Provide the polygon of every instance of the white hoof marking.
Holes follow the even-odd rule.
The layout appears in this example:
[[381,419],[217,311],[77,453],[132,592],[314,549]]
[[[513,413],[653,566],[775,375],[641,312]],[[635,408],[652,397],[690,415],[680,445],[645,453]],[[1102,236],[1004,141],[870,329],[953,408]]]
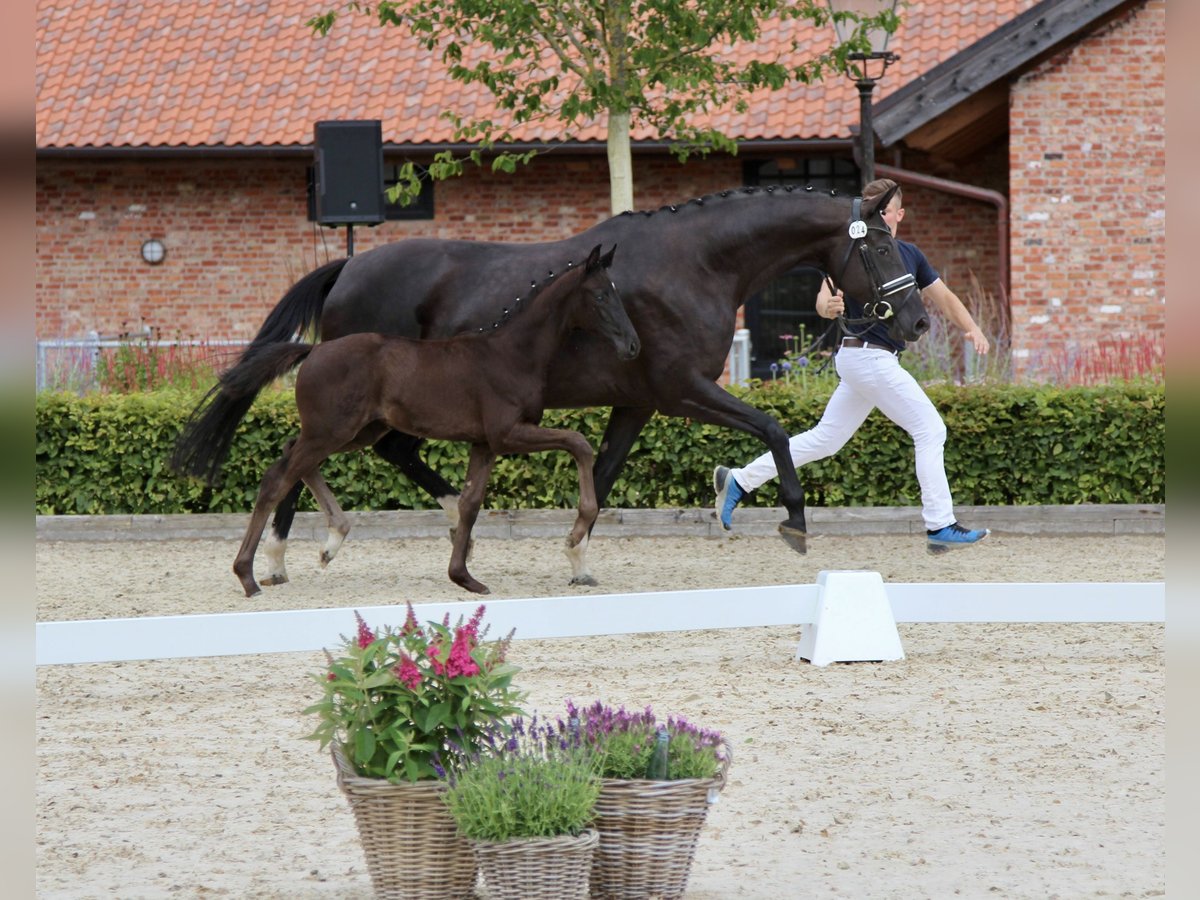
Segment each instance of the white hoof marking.
[[458,499],[459,501],[459,495],[451,495],[443,497],[437,498],[438,503],[444,511],[449,521],[451,529],[456,528],[459,522]]
[[268,533],[263,549],[264,554],[268,562],[268,578],[276,583],[284,583],[288,581],[284,560],[287,541],[279,539],[272,528]]

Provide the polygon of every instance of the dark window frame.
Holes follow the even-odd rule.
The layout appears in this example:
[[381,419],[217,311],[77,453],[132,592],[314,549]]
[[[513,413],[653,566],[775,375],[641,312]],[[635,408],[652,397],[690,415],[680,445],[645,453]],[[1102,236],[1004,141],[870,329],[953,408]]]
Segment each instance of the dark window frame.
[[[385,160],[383,176],[385,195],[385,221],[431,220],[435,218],[434,186],[433,179],[428,176],[427,168],[419,163],[416,167],[421,179],[421,192],[412,204],[405,206],[386,200],[386,191],[398,182],[398,171],[402,163],[390,163]],[[316,221],[315,189],[315,170],[311,165],[306,167],[307,221]]]
[[[797,266],[780,276],[763,290],[748,299],[744,307],[745,326],[750,332],[751,355],[750,377],[769,380],[778,373],[771,370],[771,365],[779,365],[787,352],[805,349],[799,345],[802,333],[806,345],[823,332],[830,323],[816,314],[815,301],[823,274],[811,266]],[[783,166],[775,159],[746,160],[743,164],[743,179],[746,186],[789,185],[800,187],[812,185],[815,190],[834,190],[856,193],[860,184],[859,170],[850,157],[798,155],[787,159],[789,165]],[[782,335],[793,335],[792,341],[785,341]]]

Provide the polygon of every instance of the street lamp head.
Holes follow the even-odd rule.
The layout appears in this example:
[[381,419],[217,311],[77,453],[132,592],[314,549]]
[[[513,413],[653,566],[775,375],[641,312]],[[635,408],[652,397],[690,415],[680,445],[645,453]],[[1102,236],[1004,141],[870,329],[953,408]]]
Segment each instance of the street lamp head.
[[[882,28],[868,28],[864,34],[870,45],[870,52],[858,51],[849,53],[846,58],[852,63],[847,66],[847,74],[856,80],[873,82],[881,78],[889,65],[898,59],[898,55],[887,49],[892,32]],[[899,0],[827,0],[838,43],[842,44],[852,39],[858,31],[861,19],[872,18],[886,12],[894,14]]]
[[[839,45],[853,38],[858,28],[860,19],[875,17],[884,12],[894,13],[899,0],[828,0],[828,4],[833,20],[833,24]],[[867,29],[866,36],[870,44],[872,55],[886,53],[891,33],[883,28]],[[845,16],[852,13],[853,18]]]

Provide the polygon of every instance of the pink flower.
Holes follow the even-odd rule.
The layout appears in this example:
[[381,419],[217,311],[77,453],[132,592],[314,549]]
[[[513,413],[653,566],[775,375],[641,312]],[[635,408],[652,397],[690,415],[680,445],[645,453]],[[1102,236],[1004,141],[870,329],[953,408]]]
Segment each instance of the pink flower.
[[415,612],[410,601],[407,605],[407,615],[404,625],[401,630],[401,634],[405,636],[409,635],[415,632],[419,632],[420,628],[415,616]]
[[358,626],[357,643],[360,648],[366,648],[375,641],[376,636],[359,613],[355,611],[355,616],[358,622]]
[[440,646],[436,641],[432,641],[425,649],[425,654],[430,663],[430,667],[435,674],[440,675],[445,674],[446,668],[444,664],[440,661]]
[[471,656],[471,653],[475,646],[474,632],[467,627],[463,627],[456,632],[446,665],[446,673],[451,677],[462,675],[471,676],[479,674],[480,669]]
[[411,690],[416,690],[421,681],[421,675],[419,669],[414,661],[407,654],[401,653],[401,663],[396,667],[395,671],[397,678]]

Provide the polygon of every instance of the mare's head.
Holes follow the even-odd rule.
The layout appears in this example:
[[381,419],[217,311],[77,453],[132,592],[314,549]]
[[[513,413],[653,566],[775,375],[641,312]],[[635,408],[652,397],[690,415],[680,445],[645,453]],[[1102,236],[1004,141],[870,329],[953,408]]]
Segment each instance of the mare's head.
[[899,188],[893,187],[885,193],[870,200],[855,200],[855,208],[847,225],[847,244],[837,285],[846,295],[862,302],[866,317],[886,324],[890,335],[897,340],[914,341],[930,329],[930,322],[914,278],[906,268],[894,238],[881,214]]
[[615,252],[615,246],[602,256],[599,243],[591,251],[583,266],[578,287],[572,294],[571,301],[574,305],[573,324],[581,329],[595,333],[611,342],[619,359],[629,361],[640,354],[641,343],[634,326],[627,314],[619,293],[608,274]]

